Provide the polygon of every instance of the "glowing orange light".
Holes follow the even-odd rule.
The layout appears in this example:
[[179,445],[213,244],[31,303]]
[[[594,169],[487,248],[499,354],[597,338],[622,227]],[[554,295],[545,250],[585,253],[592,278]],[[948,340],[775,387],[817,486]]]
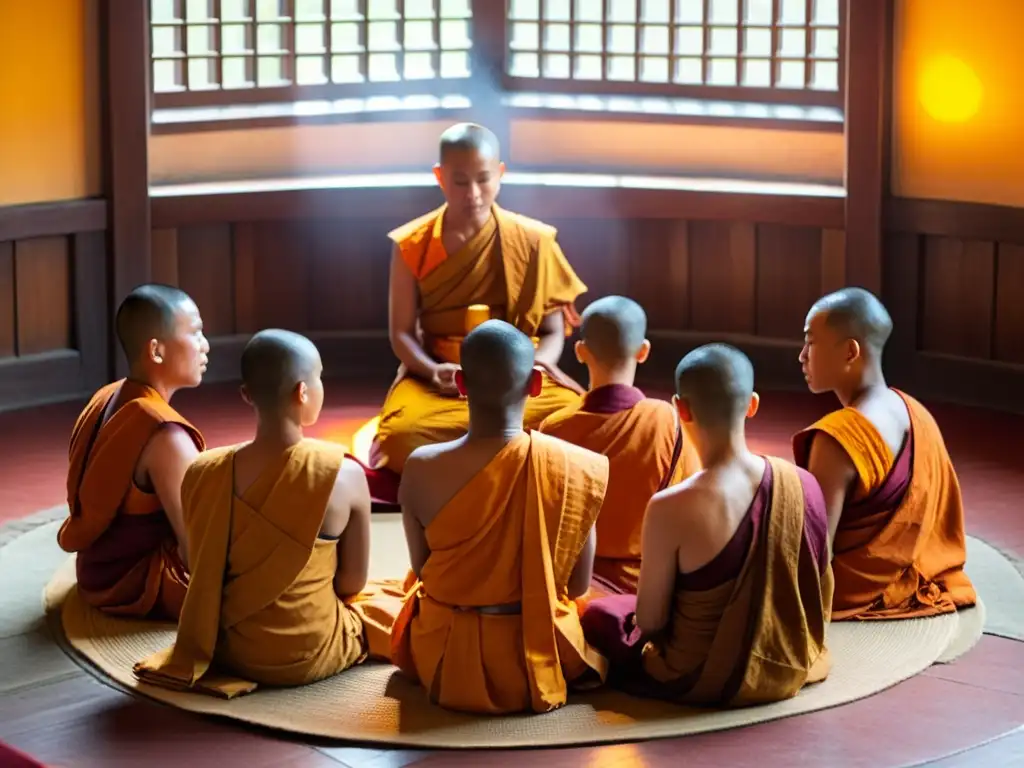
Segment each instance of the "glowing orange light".
[[941,56],[929,62],[923,70],[919,85],[919,97],[926,112],[937,121],[949,123],[958,123],[965,122],[976,115],[980,108],[983,94],[982,83],[972,68],[962,60],[951,56]]
[[379,416],[373,418],[358,429],[352,437],[352,454],[365,464],[369,464],[369,459],[370,451],[373,439],[375,437],[380,420]]

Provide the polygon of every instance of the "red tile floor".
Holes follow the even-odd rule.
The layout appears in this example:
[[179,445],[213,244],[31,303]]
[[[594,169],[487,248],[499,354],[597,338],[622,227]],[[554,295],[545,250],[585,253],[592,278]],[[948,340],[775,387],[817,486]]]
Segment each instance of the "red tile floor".
[[[0,739],[52,766],[247,766],[387,768],[407,765],[482,766],[520,763],[550,766],[787,766],[1024,765],[1024,644],[986,635],[975,649],[954,664],[935,667],[883,693],[846,706],[733,731],[646,743],[517,752],[432,752],[370,748],[304,741],[181,712],[123,694],[88,677],[61,681],[0,698]],[[938,404],[933,408],[957,467],[968,512],[968,531],[1018,558],[1024,555],[1024,417]],[[64,502],[67,437],[80,404],[61,404],[0,416],[0,523]],[[213,385],[180,395],[175,404],[205,433],[211,447],[245,439],[252,421],[233,386]],[[832,406],[830,400],[792,393],[764,393],[760,415],[750,424],[751,442],[757,450],[788,457],[790,434]],[[340,385],[328,388],[327,405],[313,436],[348,434],[373,414],[383,390]]]

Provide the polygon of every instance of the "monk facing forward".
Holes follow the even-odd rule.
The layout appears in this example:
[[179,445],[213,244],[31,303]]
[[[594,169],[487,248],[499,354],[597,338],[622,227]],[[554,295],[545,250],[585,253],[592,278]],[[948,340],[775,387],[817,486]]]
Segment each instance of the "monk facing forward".
[[827,555],[826,516],[821,492],[811,474],[782,460],[751,454],[745,442],[744,421],[756,413],[759,399],[753,389],[753,369],[747,357],[732,347],[715,344],[696,349],[683,358],[676,371],[676,408],[705,469],[652,498],[643,525],[641,574],[637,597],[622,594],[590,602],[582,619],[588,638],[610,657],[613,681],[634,693],[696,705],[739,706],[783,700],[795,696],[804,685],[825,679],[832,664],[825,644],[832,584]]
[[303,428],[316,423],[323,401],[320,357],[315,346],[303,336],[278,329],[257,333],[245,347],[242,359],[243,397],[257,412],[256,434],[252,442],[205,452],[187,470],[182,489],[193,576],[181,616],[175,645],[137,664],[136,675],[148,682],[177,689],[192,689],[227,697],[252,690],[257,684],[300,685],[331,676],[363,660],[367,654],[361,618],[341,600],[365,587],[369,560],[369,491],[360,465],[346,461],[341,446],[303,438]]
[[568,264],[557,243],[555,228],[499,208],[495,203],[504,169],[495,134],[477,124],[459,124],[442,133],[439,163],[434,170],[446,201],[442,207],[390,233],[394,246],[391,264],[389,316],[390,341],[402,365],[381,411],[372,464],[401,473],[408,455],[419,446],[453,439],[465,433],[469,416],[465,401],[459,399],[454,377],[458,369],[461,338],[489,317],[505,320],[533,339],[537,365],[543,369],[540,392],[527,405],[523,417],[528,428],[535,428],[549,414],[578,399],[582,389],[558,368],[569,324],[578,321],[572,304],[587,289]]
[[679,482],[699,469],[699,459],[690,441],[685,439],[675,409],[666,401],[647,398],[633,385],[637,365],[647,361],[651,343],[645,338],[647,319],[643,309],[633,300],[619,296],[608,296],[591,303],[582,314],[581,339],[575,343],[576,356],[588,368],[590,389],[582,400],[549,416],[541,425],[541,431],[609,457],[610,472],[607,494],[598,520],[593,594],[636,591],[640,573],[642,525],[648,502],[655,493]]
[[526,400],[542,392],[541,373],[533,368],[533,346],[529,338],[508,324],[492,319],[468,334],[461,348],[462,369],[456,374],[456,385],[468,398],[470,421],[468,434],[456,441],[418,448],[409,458],[399,491],[413,572],[419,579],[396,621],[392,636],[393,662],[421,683],[435,702],[446,708],[482,713],[545,712],[564,705],[569,685],[603,681],[606,661],[585,642],[573,599],[585,593],[590,582],[595,543],[594,524],[607,489],[607,458],[540,433],[522,430]]
[[178,619],[188,582],[185,554],[186,532],[182,516],[180,486],[187,466],[205,447],[201,433],[168,404],[177,390],[199,386],[206,367],[209,349],[198,308],[187,294],[170,286],[148,284],[137,287],[122,301],[115,319],[116,332],[129,364],[128,377],[99,389],[78,418],[70,440],[67,491],[70,514],[57,535],[63,550],[76,553],[77,588],[87,604],[112,614],[140,618]]
[[826,499],[835,583],[833,619],[917,617],[949,612],[976,603],[975,590],[963,569],[966,559],[964,515],[959,483],[938,426],[924,406],[910,396],[887,386],[882,370],[882,352],[893,326],[887,310],[873,294],[860,288],[846,288],[822,298],[808,313],[800,361],[811,392],[834,392],[843,407],[794,436],[794,453],[797,463],[809,469],[819,481]]

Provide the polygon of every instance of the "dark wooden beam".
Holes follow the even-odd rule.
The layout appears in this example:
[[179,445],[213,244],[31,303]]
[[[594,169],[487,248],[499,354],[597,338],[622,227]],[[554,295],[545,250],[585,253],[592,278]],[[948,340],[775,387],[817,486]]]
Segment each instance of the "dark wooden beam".
[[92,198],[49,203],[20,205],[0,207],[0,242],[27,239],[37,237],[59,236],[74,233],[95,232],[105,230],[107,223],[107,206],[105,200]]
[[[106,115],[107,196],[109,200],[109,242],[112,253],[112,268],[109,313],[134,286],[151,280],[150,248],[151,228],[148,188],[148,152],[150,79],[148,2],[137,0],[106,0],[104,4],[104,26],[106,49],[105,93]],[[123,364],[118,355],[118,372],[124,373]]]
[[893,0],[846,0],[846,82],[845,86],[846,166],[846,283],[863,287],[877,294],[881,293],[884,219],[884,202],[889,190],[889,152],[893,7]]
[[903,198],[890,198],[886,203],[886,229],[891,232],[933,235],[1005,243],[1024,244],[1024,208],[987,204],[952,201]]

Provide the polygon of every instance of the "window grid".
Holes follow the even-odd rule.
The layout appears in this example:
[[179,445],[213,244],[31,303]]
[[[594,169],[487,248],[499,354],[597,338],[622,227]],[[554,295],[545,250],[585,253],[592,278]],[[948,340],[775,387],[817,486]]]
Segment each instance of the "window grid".
[[152,80],[156,106],[220,104],[351,94],[424,92],[444,81],[470,77],[471,0],[150,0]]
[[513,89],[672,94],[837,106],[842,106],[844,0],[508,0],[507,29],[506,85]]

